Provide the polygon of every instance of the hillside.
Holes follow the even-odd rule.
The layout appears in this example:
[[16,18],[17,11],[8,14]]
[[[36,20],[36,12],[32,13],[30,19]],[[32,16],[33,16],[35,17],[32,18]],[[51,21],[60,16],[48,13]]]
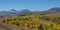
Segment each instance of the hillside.
[[[15,29],[16,29],[23,30],[21,29],[28,30],[45,30],[43,29],[47,30],[45,29],[49,30],[53,30],[51,29],[56,30],[54,29],[59,30],[60,30],[60,17],[48,16],[36,15],[31,15],[27,16],[18,16],[6,17],[2,19],[1,17],[2,21],[1,23],[2,23],[8,26],[12,26],[10,29],[12,29],[13,26],[14,28]],[[1,27],[1,26],[0,25],[0,27]],[[5,26],[4,25],[4,27],[5,27]],[[49,27],[49,28],[48,29],[48,27]],[[7,29],[8,29],[8,28],[7,27]]]
[[[3,30],[6,29],[6,30],[60,30],[60,14],[59,14],[60,13],[60,8],[51,8],[51,9],[49,9],[48,11],[35,11],[33,12],[27,9],[25,9],[21,11],[17,11],[15,9],[12,9],[9,11],[0,12],[0,15],[4,16],[4,17],[0,17],[0,29],[3,29]],[[9,13],[10,13],[10,14]],[[7,15],[6,14],[7,14]],[[9,15],[8,15],[9,14]],[[13,14],[13,15],[12,15]],[[6,16],[5,16],[6,15]],[[57,15],[58,15],[58,16]]]

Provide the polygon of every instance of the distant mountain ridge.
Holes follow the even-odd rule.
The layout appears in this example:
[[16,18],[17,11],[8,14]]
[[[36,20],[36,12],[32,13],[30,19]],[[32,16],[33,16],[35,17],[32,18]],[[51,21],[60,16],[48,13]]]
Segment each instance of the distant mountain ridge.
[[50,12],[60,12],[60,8],[59,7],[55,7],[48,10]]
[[53,15],[51,14],[55,15],[59,15],[60,11],[60,8],[58,7],[55,7],[51,8],[45,11],[35,11],[31,13],[35,14],[46,15]]
[[25,15],[30,13],[35,14],[44,14],[42,15],[47,14],[55,14],[59,15],[60,11],[60,8],[58,7],[54,7],[50,9],[49,9],[46,11],[33,11],[33,12],[28,9],[24,9],[20,11],[14,10],[16,9],[11,9],[8,11],[4,11],[0,12],[0,16],[9,16],[20,15]]
[[20,15],[25,15],[27,13],[31,11],[27,9],[26,9],[19,11],[18,11],[14,9],[10,9],[9,11],[2,11],[0,12],[0,16],[9,16]]

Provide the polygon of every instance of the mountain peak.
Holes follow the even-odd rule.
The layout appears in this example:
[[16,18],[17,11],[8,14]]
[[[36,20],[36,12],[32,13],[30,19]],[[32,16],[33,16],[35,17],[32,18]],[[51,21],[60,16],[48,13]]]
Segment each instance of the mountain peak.
[[54,7],[50,9],[49,8],[49,12],[60,12],[60,8],[58,7]]
[[28,9],[23,9],[22,12],[30,12],[30,10]]
[[17,11],[14,9],[10,9],[10,11]]

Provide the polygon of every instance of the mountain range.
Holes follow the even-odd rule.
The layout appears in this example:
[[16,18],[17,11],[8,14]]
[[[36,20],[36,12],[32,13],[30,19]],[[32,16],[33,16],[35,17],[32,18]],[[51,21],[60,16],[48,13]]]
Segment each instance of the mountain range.
[[21,10],[23,11],[18,11],[14,9],[11,9],[7,11],[0,11],[0,17],[10,16],[19,15],[25,15],[25,14],[30,12],[30,10],[26,9]]
[[11,9],[8,11],[0,11],[0,17],[10,16],[19,15],[25,15],[30,13],[35,14],[40,14],[45,15],[43,14],[51,15],[49,14],[53,15],[52,14],[56,15],[54,14],[59,15],[60,11],[60,8],[58,7],[54,7],[50,9],[49,9],[46,11],[31,11],[28,9],[24,9],[20,11],[14,10],[16,9]]

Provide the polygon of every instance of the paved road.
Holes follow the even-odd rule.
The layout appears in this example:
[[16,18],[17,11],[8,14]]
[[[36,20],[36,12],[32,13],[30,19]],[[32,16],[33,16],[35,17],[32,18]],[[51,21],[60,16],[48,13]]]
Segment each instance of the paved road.
[[3,28],[7,30],[14,30],[12,28],[6,25],[2,24],[0,24],[0,28]]
[[1,23],[3,20],[0,20],[0,28],[2,28],[8,30],[13,30],[13,28],[9,26],[5,25]]

